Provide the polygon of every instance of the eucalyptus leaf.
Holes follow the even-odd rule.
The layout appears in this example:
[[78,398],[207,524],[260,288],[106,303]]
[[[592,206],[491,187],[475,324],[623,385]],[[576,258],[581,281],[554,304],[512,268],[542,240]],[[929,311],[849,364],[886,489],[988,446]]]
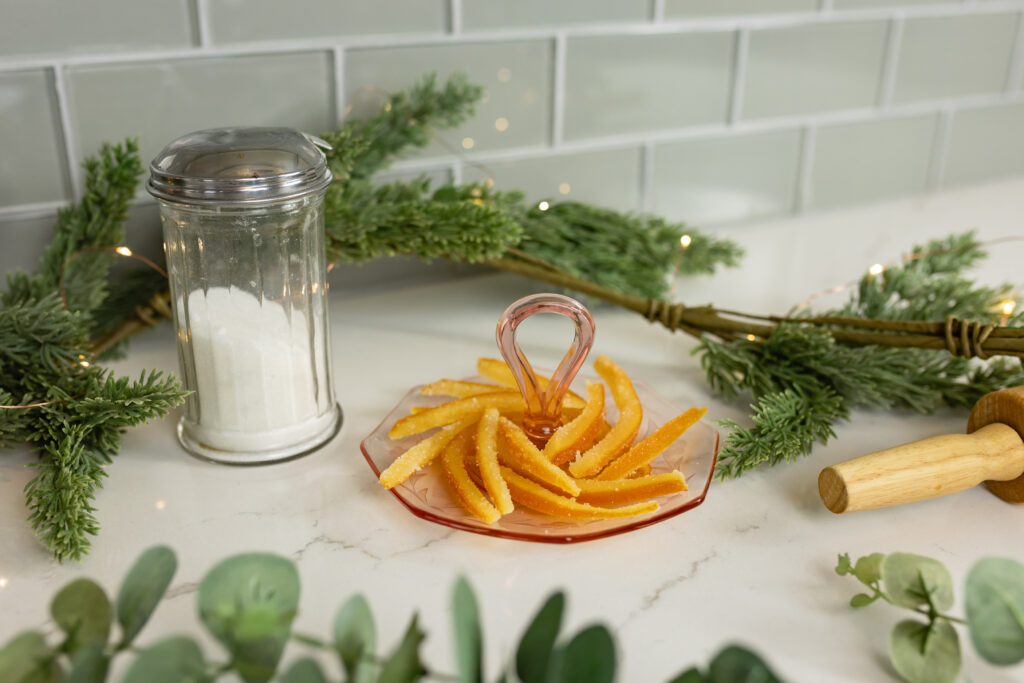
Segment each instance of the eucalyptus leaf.
[[71,668],[61,683],[101,683],[105,680],[111,659],[104,652],[104,648],[96,644],[89,644],[77,649],[71,658]]
[[213,679],[207,674],[206,665],[202,652],[196,642],[189,638],[181,636],[175,636],[160,641],[142,651],[128,669],[121,683],[205,683]]
[[146,550],[132,566],[121,585],[116,602],[117,619],[123,631],[122,644],[126,646],[132,642],[148,620],[169,586],[177,567],[177,562],[174,552],[166,546],[156,546]]
[[482,634],[477,601],[470,585],[464,577],[459,577],[456,582],[453,594],[453,607],[454,629],[458,680],[462,683],[481,683],[483,670],[482,653]]
[[669,683],[707,683],[708,679],[696,667],[692,667],[678,674],[667,682]]
[[708,683],[782,683],[780,679],[772,672],[764,661],[755,653],[742,647],[733,645],[725,648],[716,655],[709,665]]
[[850,601],[850,606],[856,608],[868,605],[874,602],[876,598],[870,595],[862,593],[860,593],[853,596]]
[[553,649],[560,630],[565,603],[565,595],[561,591],[553,594],[547,599],[531,622],[521,639],[516,652],[516,671],[520,680],[524,683],[545,683]]
[[840,576],[844,576],[853,572],[853,565],[848,553],[845,553],[838,555],[837,562],[835,569],[836,574]]
[[859,558],[856,563],[853,569],[853,574],[863,583],[867,585],[872,585],[881,579],[881,566],[886,556],[882,553],[873,553],[873,554]]
[[886,594],[895,605],[912,608],[929,604],[929,599],[936,609],[942,611],[950,609],[953,604],[953,581],[948,569],[941,563],[931,558],[913,554],[896,552],[886,555],[881,564],[880,573]]
[[944,619],[936,619],[931,625],[914,620],[903,620],[894,627],[890,639],[890,655],[893,666],[902,678],[910,683],[951,683],[956,680],[961,666],[961,655],[958,635],[952,625]]
[[408,683],[415,680],[427,672],[421,661],[419,654],[419,648],[426,635],[419,627],[418,616],[414,615],[400,644],[382,665],[379,677],[378,683]]
[[51,616],[68,638],[64,647],[69,652],[88,644],[105,645],[111,631],[112,607],[103,589],[91,579],[81,578],[73,581],[62,588],[54,598],[51,604]]
[[216,565],[203,579],[199,586],[198,597],[200,617],[208,629],[231,653],[234,669],[249,683],[267,681],[273,676],[291,631],[291,625],[297,613],[300,588],[298,575],[293,562],[283,557],[270,554],[253,553],[233,556]]
[[334,635],[334,644],[348,676],[352,679],[356,667],[361,658],[374,655],[376,651],[376,632],[371,610],[365,598],[358,594],[349,598],[339,610],[335,618],[333,627]]
[[554,683],[614,683],[616,664],[615,643],[608,629],[602,625],[594,625],[581,630],[559,652],[555,664]]
[[279,679],[279,683],[327,683],[327,680],[317,662],[311,658],[303,658],[293,663]]
[[46,642],[43,635],[33,630],[19,634],[6,643],[0,651],[0,680],[16,683],[55,683],[61,679],[61,671],[56,661],[56,654]]
[[966,589],[966,607],[968,627],[973,644],[979,655],[995,665],[1008,665],[1017,663],[1024,659],[1024,565],[1009,558],[987,557],[978,561],[968,573]]

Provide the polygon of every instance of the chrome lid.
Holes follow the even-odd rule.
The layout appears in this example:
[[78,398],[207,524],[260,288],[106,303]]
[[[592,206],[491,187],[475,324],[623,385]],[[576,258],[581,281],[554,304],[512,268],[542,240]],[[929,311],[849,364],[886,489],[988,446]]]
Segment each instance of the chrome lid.
[[151,163],[147,190],[157,198],[185,204],[214,204],[233,205],[266,204],[290,200],[325,190],[332,178],[320,147],[331,149],[323,140],[290,128],[266,127],[212,128],[191,133],[168,144]]

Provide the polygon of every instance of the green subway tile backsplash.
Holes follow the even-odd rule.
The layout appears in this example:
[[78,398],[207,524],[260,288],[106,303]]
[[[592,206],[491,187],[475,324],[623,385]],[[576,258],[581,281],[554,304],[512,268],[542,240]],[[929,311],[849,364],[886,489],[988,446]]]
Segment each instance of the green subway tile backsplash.
[[868,107],[874,105],[878,94],[888,27],[884,21],[862,22],[818,23],[782,28],[771,28],[752,32],[749,45],[749,60],[742,112],[743,119],[814,113],[840,109]]
[[810,206],[824,208],[873,201],[885,198],[917,193],[925,189],[931,162],[931,154],[938,119],[936,115],[920,116],[823,127],[817,131],[813,161]]
[[597,23],[615,23],[645,21],[650,15],[652,0],[462,0],[463,26],[464,30],[494,30],[509,28]]
[[735,36],[732,32],[703,32],[699,33],[626,36],[602,36],[570,38],[567,49],[565,108],[565,139],[570,140],[724,122],[728,111]]
[[795,200],[802,135],[798,129],[753,134],[721,136],[661,144],[655,147],[652,209],[657,213],[699,224],[742,220],[791,212]]
[[63,158],[58,116],[54,99],[52,74],[48,70],[35,69],[0,73],[0,147],[3,151],[3,161],[0,165],[0,207],[64,200],[67,195],[65,184],[66,165]]
[[211,36],[215,43],[230,43],[265,40],[314,38],[376,33],[382,34],[415,32],[428,33],[444,32],[448,24],[447,0],[374,0],[370,1],[294,0],[283,2],[276,0],[208,0]]
[[386,92],[411,86],[429,72],[444,80],[458,70],[486,89],[485,99],[476,107],[476,116],[458,129],[439,132],[439,140],[421,153],[427,157],[548,144],[551,137],[551,100],[553,44],[549,39],[499,42],[352,50],[346,55],[345,66],[346,103],[357,116],[376,112],[382,105]]
[[528,199],[535,201],[545,199],[568,199],[594,203],[625,211],[640,209],[639,180],[641,157],[640,147],[604,151],[540,157],[504,162],[468,165],[463,174],[466,181],[485,181],[492,177],[498,189],[519,189],[525,191]]
[[159,3],[136,0],[4,0],[0,9],[0,56],[89,53],[148,50],[189,46],[193,44],[192,22],[189,7],[192,0],[163,0]]
[[138,135],[143,159],[146,165],[163,146],[176,137],[198,129],[236,125],[283,125],[320,133],[334,127],[331,58],[327,52],[170,60],[131,64],[89,65],[69,69],[67,76],[71,112],[78,126],[76,158],[93,153],[102,142]]
[[1024,103],[1017,104],[964,109],[954,114],[943,180],[945,186],[979,182],[996,176],[1024,173]]
[[1004,87],[1010,66],[1019,19],[1018,14],[1000,14],[908,19],[904,29],[893,98],[896,103],[959,96],[1000,92]]

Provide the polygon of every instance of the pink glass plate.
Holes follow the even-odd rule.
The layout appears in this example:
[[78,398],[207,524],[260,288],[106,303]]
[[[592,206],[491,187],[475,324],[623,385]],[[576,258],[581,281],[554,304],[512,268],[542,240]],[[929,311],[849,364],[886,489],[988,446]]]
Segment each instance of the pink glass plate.
[[[597,539],[638,529],[671,518],[695,507],[705,500],[716,462],[719,442],[718,432],[702,420],[696,424],[652,463],[653,474],[677,470],[684,474],[689,490],[656,499],[661,507],[656,512],[636,517],[605,520],[563,521],[520,508],[489,525],[466,513],[453,498],[436,464],[421,470],[391,491],[408,510],[418,517],[438,524],[479,534],[526,541],[550,543],[573,543]],[[399,418],[408,415],[410,407],[437,405],[451,399],[447,397],[420,395],[420,387],[415,387],[397,404],[376,429],[363,440],[361,449],[370,467],[377,476],[400,454],[433,432],[393,440],[388,437],[389,430]],[[665,422],[682,412],[648,386],[634,380],[634,387],[644,407],[644,419],[638,438],[643,438]],[[613,423],[619,415],[612,403],[607,408],[607,419]],[[488,381],[475,376],[471,381]]]

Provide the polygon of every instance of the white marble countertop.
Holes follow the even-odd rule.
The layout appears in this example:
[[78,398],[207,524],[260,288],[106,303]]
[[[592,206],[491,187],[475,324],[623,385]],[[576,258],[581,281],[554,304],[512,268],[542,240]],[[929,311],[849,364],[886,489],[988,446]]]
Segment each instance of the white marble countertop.
[[[519,634],[546,595],[559,587],[568,590],[568,628],[600,620],[617,631],[621,682],[663,681],[693,663],[704,664],[725,643],[740,642],[763,654],[780,675],[795,682],[892,680],[886,654],[889,631],[902,614],[882,604],[854,612],[846,605],[857,584],[832,572],[838,552],[910,551],[935,557],[949,565],[961,593],[967,569],[980,556],[1001,553],[1023,561],[1024,510],[1015,509],[979,487],[957,495],[887,510],[836,517],[817,498],[816,477],[822,467],[896,443],[963,428],[965,413],[919,416],[893,412],[859,412],[837,429],[838,438],[803,461],[713,484],[703,506],[638,532],[575,545],[533,544],[490,538],[437,526],[414,517],[377,484],[358,445],[410,386],[442,377],[471,376],[477,356],[498,354],[492,337],[497,316],[511,301],[540,287],[513,276],[486,274],[459,280],[365,292],[335,287],[331,293],[335,383],[346,418],[341,432],[325,449],[292,462],[253,469],[204,464],[186,455],[174,439],[175,415],[130,431],[96,503],[102,528],[91,554],[79,565],[57,565],[35,539],[26,522],[21,489],[31,476],[28,451],[3,455],[0,465],[0,643],[22,628],[47,628],[48,600],[63,583],[86,574],[112,590],[142,549],[164,542],[177,551],[180,567],[167,597],[140,638],[143,644],[168,633],[200,632],[194,605],[196,582],[215,561],[236,552],[262,549],[295,559],[304,585],[297,630],[326,636],[336,608],[353,592],[365,593],[374,610],[385,650],[396,643],[411,613],[418,609],[429,635],[425,657],[437,670],[452,671],[449,599],[455,577],[465,573],[481,597],[489,670],[510,656]],[[857,278],[870,263],[891,261],[915,242],[972,227],[984,238],[1024,234],[1024,179],[907,201],[719,230],[748,248],[742,268],[678,283],[677,298],[758,312],[782,312],[817,290]],[[695,358],[687,355],[694,342],[611,307],[596,307],[597,337],[593,353],[604,353],[678,405],[709,405],[708,420],[746,417],[745,403],[726,404],[710,396]],[[176,356],[168,326],[136,338],[130,357],[114,366],[121,375],[152,367],[176,371]],[[526,342],[537,364],[555,364],[570,336],[565,319],[539,320]],[[1024,243],[998,245],[983,279],[1019,281]],[[1021,669],[997,670],[981,662],[964,640],[964,678],[976,681],[1020,681]]]

